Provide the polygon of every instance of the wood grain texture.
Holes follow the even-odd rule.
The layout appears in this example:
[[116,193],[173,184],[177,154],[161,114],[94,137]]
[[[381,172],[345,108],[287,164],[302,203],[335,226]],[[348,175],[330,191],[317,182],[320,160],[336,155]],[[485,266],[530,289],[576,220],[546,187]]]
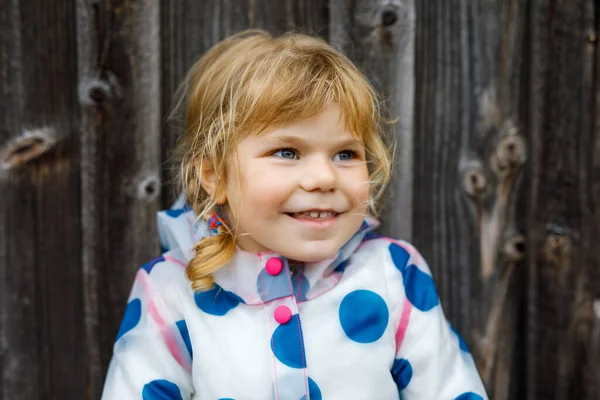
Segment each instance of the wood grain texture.
[[597,399],[600,392],[598,345],[600,322],[599,296],[600,292],[598,244],[598,140],[597,119],[599,94],[597,43],[598,16],[597,1],[546,1],[540,0],[533,3],[530,22],[532,31],[531,45],[532,49],[530,79],[531,101],[530,105],[531,161],[528,219],[530,255],[529,259],[528,398],[569,399]]
[[518,353],[515,333],[519,328],[523,278],[521,262],[524,256],[523,226],[515,212],[520,173],[525,158],[526,142],[521,127],[519,110],[520,92],[521,44],[523,40],[526,1],[494,1],[476,2],[463,1],[432,1],[416,4],[416,87],[414,140],[413,228],[414,242],[428,260],[435,277],[448,318],[464,336],[476,359],[490,395],[496,399],[513,398],[521,372],[512,362]]
[[[591,57],[594,63],[592,73],[591,99],[592,103],[592,117],[590,123],[591,136],[589,146],[589,173],[586,177],[589,188],[588,196],[585,200],[589,214],[587,219],[588,223],[583,233],[588,239],[585,245],[584,250],[586,257],[584,262],[588,265],[588,292],[592,300],[593,315],[592,319],[587,362],[584,368],[586,378],[591,384],[587,394],[590,399],[600,399],[600,362],[600,307],[600,252],[596,244],[600,241],[600,86],[600,51],[598,43],[598,38],[600,34],[600,7],[596,1],[593,13],[595,19],[594,26],[587,33],[586,57]],[[588,2],[584,12],[589,12],[592,4]]]
[[331,0],[330,5],[330,43],[352,59],[367,76],[385,100],[390,119],[398,121],[389,128],[389,143],[395,145],[395,156],[394,177],[385,199],[386,207],[381,217],[383,221],[382,231],[391,236],[411,240],[412,236],[412,205],[413,169],[413,152],[414,64],[415,1],[409,0],[391,0],[363,1]]
[[162,2],[161,15],[162,65],[162,103],[163,115],[170,116],[170,121],[165,120],[162,145],[163,151],[163,179],[167,184],[163,196],[163,206],[168,207],[177,196],[175,179],[177,166],[173,163],[171,151],[182,130],[183,124],[181,112],[172,114],[176,101],[176,92],[183,80],[187,71],[196,60],[216,43],[227,36],[248,28],[261,28],[276,34],[291,30],[327,37],[327,9],[325,0],[286,0],[282,1],[256,0],[235,1],[231,0],[168,0]]
[[155,214],[159,208],[160,186],[160,72],[159,4],[157,0],[100,2],[79,0],[76,7],[79,96],[82,162],[81,171],[81,198],[83,257],[83,293],[85,301],[86,339],[86,399],[99,398],[107,365],[112,353],[112,347],[123,314],[135,271],[159,253]]
[[0,399],[79,398],[84,390],[84,357],[82,353],[84,334],[83,307],[81,299],[81,253],[79,207],[79,154],[77,146],[76,123],[72,114],[75,102],[74,92],[69,90],[75,71],[74,53],[70,41],[76,35],[69,18],[73,10],[69,1],[54,1],[51,5],[37,1],[3,1],[0,7],[0,265]]

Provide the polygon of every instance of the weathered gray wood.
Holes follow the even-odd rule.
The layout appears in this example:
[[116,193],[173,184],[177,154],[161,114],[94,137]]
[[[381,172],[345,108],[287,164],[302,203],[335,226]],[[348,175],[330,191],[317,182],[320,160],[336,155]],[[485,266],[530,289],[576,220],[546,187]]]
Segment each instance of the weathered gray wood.
[[75,33],[69,18],[70,2],[55,1],[40,8],[37,1],[2,1],[0,5],[0,323],[0,399],[80,398],[84,391],[83,356],[81,352],[84,345],[84,324],[82,318],[79,213],[79,156],[73,116],[74,92],[69,89],[74,75],[73,49],[69,44]]
[[[589,185],[589,190],[586,201],[590,204],[588,211],[591,211],[591,215],[587,215],[587,224],[583,232],[583,236],[588,238],[583,251],[586,256],[586,262],[588,266],[588,292],[592,297],[592,328],[589,336],[588,363],[583,367],[588,380],[593,383],[589,389],[588,398],[593,399],[600,399],[600,361],[600,310],[600,252],[597,245],[600,241],[600,86],[600,52],[598,48],[598,38],[600,34],[600,7],[597,2],[593,13],[596,19],[595,24],[587,33],[588,43],[585,50],[586,57],[593,57],[594,64],[592,70],[593,74],[591,92],[591,98],[593,106],[590,130],[591,134],[590,143],[590,157],[588,174],[586,178]],[[584,10],[587,14],[592,3],[588,2]]]
[[525,158],[525,143],[519,120],[519,73],[526,1],[505,2],[495,1],[475,2],[463,0],[454,2],[432,1],[416,3],[416,78],[413,205],[412,211],[414,242],[427,258],[434,273],[446,312],[450,320],[464,336],[474,354],[490,395],[496,399],[515,398],[513,390],[518,387],[519,372],[511,362],[516,353],[515,344],[521,301],[522,270],[520,262],[524,255],[523,237],[514,213],[516,190],[521,166]]
[[[162,2],[161,32],[162,52],[162,74],[163,78],[162,95],[163,114],[169,116],[173,110],[176,90],[181,83],[186,72],[197,59],[212,46],[225,37],[247,28],[259,28],[278,33],[291,30],[304,32],[327,37],[326,0],[287,0],[283,1],[257,0],[238,1],[230,0],[169,0]],[[171,157],[171,151],[177,138],[181,134],[183,125],[180,113],[176,113],[165,127],[163,135],[163,177],[167,185],[163,197],[163,206],[169,206],[177,196],[176,183],[173,178],[176,174]]]
[[158,254],[155,213],[159,207],[160,185],[160,71],[159,4],[157,0],[131,1],[116,3],[79,0],[76,6],[79,97],[82,156],[81,179],[81,204],[83,240],[83,296],[85,300],[86,346],[87,399],[99,398],[105,373],[135,271],[143,264]]
[[381,230],[392,236],[410,240],[412,236],[412,213],[406,211],[412,209],[413,163],[414,76],[415,58],[414,44],[415,24],[415,2],[411,0],[388,0],[364,1],[332,0],[330,4],[330,42],[354,61],[369,78],[384,98],[391,118],[398,120],[389,130],[392,137],[390,142],[396,142],[394,177],[386,197],[387,207],[382,215],[383,225]]
[[598,110],[598,58],[597,53],[598,3],[590,0],[576,1],[557,1],[537,0],[532,6],[530,23],[532,30],[531,47],[530,98],[531,164],[528,219],[530,256],[529,260],[528,393],[528,399],[597,399],[600,392],[598,345],[600,324],[599,305],[600,286],[598,190]]

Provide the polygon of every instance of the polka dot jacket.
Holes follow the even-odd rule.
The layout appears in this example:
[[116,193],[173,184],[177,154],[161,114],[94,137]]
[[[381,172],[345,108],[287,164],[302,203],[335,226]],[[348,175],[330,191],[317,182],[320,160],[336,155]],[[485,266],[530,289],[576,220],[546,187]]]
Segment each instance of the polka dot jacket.
[[348,400],[438,399],[481,400],[487,397],[472,357],[464,342],[445,318],[428,266],[418,252],[408,243],[376,235],[372,232],[379,222],[369,218],[333,259],[313,264],[294,264],[274,253],[249,253],[238,250],[229,264],[215,274],[216,286],[211,290],[194,294],[184,272],[194,243],[211,232],[204,223],[194,223],[195,215],[181,201],[172,209],[158,214],[161,242],[168,250],[138,270],[115,345],[104,387],[102,400],[193,400],[270,400]]

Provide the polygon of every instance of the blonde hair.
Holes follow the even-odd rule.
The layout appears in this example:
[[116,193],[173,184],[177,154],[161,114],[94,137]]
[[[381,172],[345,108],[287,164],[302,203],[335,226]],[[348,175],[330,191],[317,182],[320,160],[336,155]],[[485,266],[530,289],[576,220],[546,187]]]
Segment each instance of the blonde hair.
[[[180,104],[185,104],[185,131],[175,147],[181,163],[180,183],[185,191],[188,203],[200,218],[207,219],[215,212],[216,200],[225,194],[227,159],[239,140],[250,133],[259,133],[273,126],[278,126],[315,117],[331,102],[337,103],[342,111],[345,127],[365,144],[370,180],[369,212],[377,216],[377,204],[389,180],[391,167],[391,154],[383,139],[381,104],[375,92],[364,76],[345,56],[320,39],[302,34],[290,33],[275,37],[262,30],[247,30],[225,39],[213,47],[192,66],[184,82]],[[218,234],[201,239],[194,247],[194,256],[187,266],[187,274],[194,290],[205,290],[214,287],[213,273],[229,262],[236,248],[235,228],[225,222],[218,229]],[[209,162],[216,176],[216,191],[212,197],[202,189],[200,182],[203,162]]]

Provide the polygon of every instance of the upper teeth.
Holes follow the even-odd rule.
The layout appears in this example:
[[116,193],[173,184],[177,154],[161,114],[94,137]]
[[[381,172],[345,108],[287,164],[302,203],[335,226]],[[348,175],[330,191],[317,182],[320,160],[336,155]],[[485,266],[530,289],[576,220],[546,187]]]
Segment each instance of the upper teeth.
[[308,211],[304,212],[296,213],[294,215],[295,217],[304,216],[314,218],[320,218],[333,217],[336,213],[332,211]]

